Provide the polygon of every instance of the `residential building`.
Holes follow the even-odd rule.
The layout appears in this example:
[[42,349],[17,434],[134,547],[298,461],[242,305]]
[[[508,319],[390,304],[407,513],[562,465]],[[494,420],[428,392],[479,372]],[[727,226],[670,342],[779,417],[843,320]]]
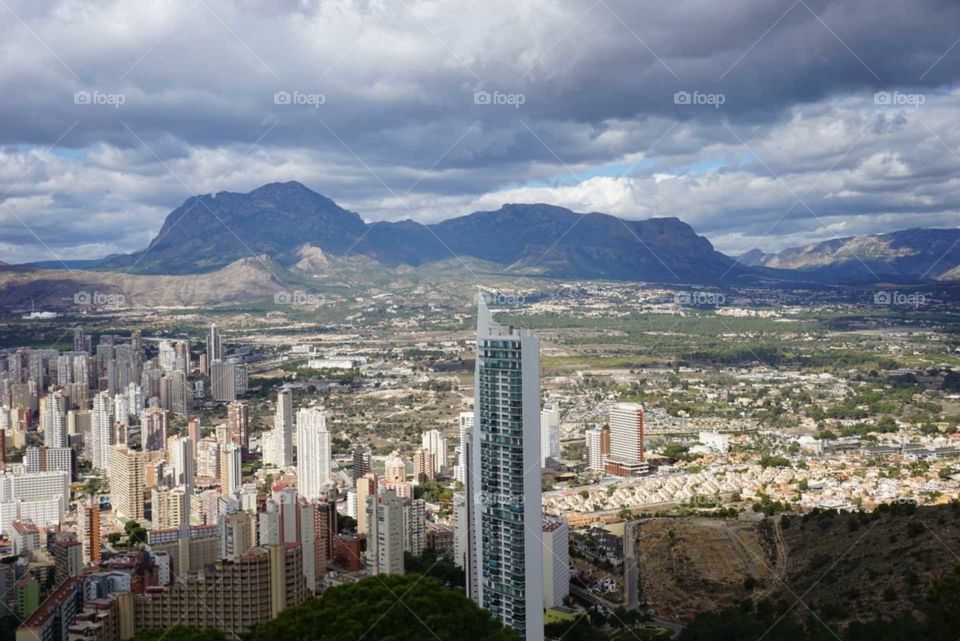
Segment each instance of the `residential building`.
[[331,437],[326,424],[326,415],[319,407],[301,408],[297,413],[297,478],[299,495],[309,500],[320,499],[324,494],[323,489],[332,479]]
[[273,431],[265,437],[264,465],[280,468],[288,467],[294,465],[293,440],[293,408],[292,391],[288,386],[278,390],[274,419]]
[[610,432],[608,427],[596,426],[586,431],[586,451],[587,465],[588,469],[597,472],[604,472],[606,459],[610,452]]
[[561,606],[569,593],[570,576],[569,539],[569,528],[565,517],[544,516],[542,529],[544,608],[551,608]]
[[540,425],[541,437],[541,466],[546,467],[548,459],[552,459],[555,463],[560,460],[560,412],[558,403],[546,403],[541,410],[541,421]]
[[620,476],[632,476],[646,471],[644,444],[644,411],[641,405],[636,403],[617,403],[611,409],[609,415],[610,441],[610,453],[606,461],[605,468],[608,473]]
[[446,465],[448,456],[447,441],[443,437],[439,430],[434,429],[425,431],[422,435],[421,447],[432,454],[433,460],[433,478],[439,476]]
[[366,509],[368,529],[366,559],[366,564],[371,574],[393,574],[402,575],[404,571],[404,501],[390,490],[382,494],[367,497]]
[[515,629],[528,641],[543,641],[543,597],[542,550],[538,535],[541,531],[540,380],[539,340],[535,334],[494,323],[482,295],[478,297],[478,331],[476,348],[474,450],[476,454],[471,470],[476,491],[469,494],[467,499],[476,501],[478,495],[485,497],[476,507],[476,523],[474,536],[478,539],[479,604],[507,626]]
[[146,458],[143,452],[131,450],[124,446],[114,446],[110,451],[110,462],[108,473],[111,502],[114,512],[119,515],[130,519],[139,520],[144,519],[145,485],[145,462]]
[[176,625],[220,629],[230,638],[237,638],[254,626],[276,617],[283,609],[303,602],[309,596],[303,576],[303,557],[301,548],[297,543],[254,548],[232,561],[223,561],[199,574],[192,574],[169,586],[147,589],[145,593],[133,595],[132,619],[136,634],[150,629],[168,629]]
[[231,443],[220,447],[218,471],[219,471],[219,478],[222,490],[225,495],[235,495],[240,491],[242,484],[242,451],[240,446]]

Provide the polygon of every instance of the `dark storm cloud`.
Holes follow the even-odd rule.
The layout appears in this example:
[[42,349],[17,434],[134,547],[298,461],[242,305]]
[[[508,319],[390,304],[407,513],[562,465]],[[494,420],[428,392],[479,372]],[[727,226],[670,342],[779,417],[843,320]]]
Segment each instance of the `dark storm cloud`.
[[[677,214],[733,251],[759,243],[767,247],[843,233],[926,224],[957,212],[956,172],[960,139],[955,118],[960,4],[933,0],[692,0],[667,3],[605,0],[453,2],[362,2],[213,0],[156,3],[7,1],[10,10],[0,7],[0,193],[8,189],[0,223],[7,258],[45,258],[34,234],[74,255],[137,249],[159,226],[165,214],[193,192],[251,189],[268,180],[298,179],[370,218],[439,219],[510,200],[535,199],[633,217]],[[877,91],[924,100],[886,105],[873,103]]]

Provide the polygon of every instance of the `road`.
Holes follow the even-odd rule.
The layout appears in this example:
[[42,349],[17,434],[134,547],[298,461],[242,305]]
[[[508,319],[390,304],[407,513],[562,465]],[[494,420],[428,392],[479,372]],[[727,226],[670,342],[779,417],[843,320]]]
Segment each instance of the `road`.
[[[612,611],[621,606],[605,599],[581,587],[571,584],[570,589],[571,594],[592,603],[603,606]],[[672,632],[671,638],[677,638],[684,628],[682,624],[676,623],[654,618],[651,623],[669,630]]]

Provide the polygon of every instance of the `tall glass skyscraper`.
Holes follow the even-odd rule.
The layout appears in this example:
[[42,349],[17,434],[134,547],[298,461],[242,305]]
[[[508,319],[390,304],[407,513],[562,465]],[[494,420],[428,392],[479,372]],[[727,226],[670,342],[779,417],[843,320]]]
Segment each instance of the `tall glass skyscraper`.
[[506,625],[519,631],[527,641],[543,641],[543,584],[541,531],[540,406],[539,339],[531,333],[494,324],[482,296],[478,299],[478,322],[473,441],[468,499],[474,501],[474,532],[480,604]]

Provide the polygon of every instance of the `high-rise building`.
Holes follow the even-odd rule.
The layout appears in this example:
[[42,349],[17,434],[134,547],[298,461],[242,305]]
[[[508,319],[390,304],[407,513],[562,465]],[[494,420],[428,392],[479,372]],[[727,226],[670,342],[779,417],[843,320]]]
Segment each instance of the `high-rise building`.
[[371,574],[393,574],[402,575],[404,571],[404,507],[403,500],[390,490],[382,494],[367,497],[366,510],[368,527],[366,564]]
[[422,555],[426,546],[426,519],[425,502],[421,499],[406,499],[403,506],[403,519],[404,551],[418,557]]
[[475,551],[476,538],[474,534],[475,521],[472,510],[475,509],[475,502],[467,500],[467,494],[463,492],[456,492],[453,498],[454,519],[453,546],[453,558],[456,565],[464,570],[467,596],[475,601],[479,600],[479,591],[477,565],[477,555]]
[[455,480],[466,484],[467,474],[466,452],[472,440],[472,429],[474,422],[474,413],[472,412],[461,412],[458,419],[459,433],[459,444],[457,452],[457,462],[454,475]]
[[123,446],[113,446],[110,451],[110,461],[108,471],[111,505],[117,514],[130,519],[139,520],[144,519],[145,486],[145,456],[143,452],[131,450]]
[[93,408],[91,414],[91,442],[92,466],[97,469],[105,469],[109,462],[111,448],[114,442],[113,421],[113,405],[109,391],[104,391],[95,395],[93,401]]
[[128,623],[136,634],[152,629],[164,630],[179,625],[201,628],[218,628],[229,638],[239,638],[252,627],[276,617],[284,609],[302,602],[309,597],[303,576],[303,556],[301,546],[294,544],[253,548],[232,561],[224,561],[212,567],[204,568],[204,572],[144,594],[132,595],[132,608],[121,608],[121,625]]
[[472,413],[460,413],[460,458],[458,462],[465,490],[454,494],[454,562],[465,571],[466,595],[479,604],[480,600],[479,575],[479,555],[477,549],[478,539],[476,535],[477,515],[476,489],[478,476],[473,473],[474,453],[474,417]]
[[394,450],[385,462],[385,482],[389,484],[398,484],[406,482],[406,463],[398,451]]
[[151,521],[155,528],[161,529],[172,528],[177,528],[184,525],[188,525],[190,495],[186,493],[183,487],[170,488],[158,486],[151,488]]
[[84,566],[82,552],[82,546],[73,532],[58,531],[47,533],[47,550],[53,558],[55,567],[54,584],[58,585],[69,578],[79,576]]
[[201,437],[200,418],[193,418],[188,421],[187,434],[191,441],[193,458],[196,459],[197,453],[197,449]]
[[220,402],[231,402],[236,401],[238,396],[244,394],[247,388],[247,373],[245,365],[232,361],[215,361],[210,364],[211,394],[213,400]]
[[560,414],[559,405],[555,403],[546,403],[541,410],[541,466],[547,467],[547,460],[559,461],[560,457]]
[[543,568],[544,608],[551,608],[563,605],[563,601],[569,593],[570,575],[569,542],[569,529],[565,516],[555,517],[545,515],[543,519],[542,539],[543,545]]
[[193,388],[187,379],[184,371],[178,370],[164,374],[160,382],[160,406],[178,416],[183,417],[187,416],[193,400]]
[[316,574],[318,581],[326,574],[326,565],[334,559],[334,541],[337,534],[337,514],[336,503],[326,500],[315,501],[315,520]]
[[197,447],[196,466],[196,476],[206,479],[220,479],[220,445],[214,438],[206,437],[201,439]]
[[240,491],[242,484],[242,465],[241,448],[231,443],[220,447],[219,462],[219,477],[223,493],[227,495],[235,495]]
[[145,410],[142,419],[141,435],[143,451],[160,451],[165,450],[170,421],[170,415],[167,410],[159,408],[150,408]]
[[87,565],[97,565],[100,560],[100,507],[99,502],[95,496],[89,496],[79,500],[77,504],[77,533],[82,546],[83,562]]
[[221,559],[235,560],[256,546],[256,516],[246,511],[240,510],[226,514],[221,517]]
[[73,351],[78,352],[86,351],[86,339],[84,329],[80,326],[76,326],[73,331]]
[[173,473],[174,477],[173,481],[174,485],[180,485],[193,488],[195,473],[194,446],[191,437],[179,437],[172,440],[171,447],[171,451],[169,455],[172,462]]
[[297,496],[296,490],[290,487],[274,490],[272,497],[266,501],[265,510],[258,514],[259,526],[259,541],[261,545],[298,543],[303,548],[303,572],[309,589],[315,591],[319,588],[318,581],[316,555],[317,550],[316,539],[317,528],[315,521],[317,514],[313,504]]
[[227,424],[229,439],[235,444],[241,447],[245,450],[249,448],[249,404],[245,401],[234,401],[228,405],[227,420]]
[[434,467],[433,472],[434,478],[440,475],[442,470],[446,465],[448,453],[446,441],[439,430],[433,429],[424,432],[421,441],[421,448],[430,452],[433,456],[433,463]]
[[433,453],[426,449],[417,449],[413,455],[413,468],[414,480],[417,484],[437,479],[436,473],[435,458]]
[[474,448],[476,455],[472,463],[474,489],[467,498],[475,501],[476,523],[474,535],[478,541],[479,601],[494,617],[522,634],[526,641],[541,641],[543,637],[543,591],[542,550],[538,535],[541,531],[540,382],[539,340],[533,333],[495,324],[482,296],[478,296],[478,333],[476,350]]
[[39,447],[27,447],[24,456],[24,468],[26,472],[40,472],[61,471],[67,473],[70,479],[74,478],[75,454],[71,447],[48,447],[44,445]]
[[610,431],[608,427],[596,426],[587,430],[585,436],[587,467],[591,470],[597,472],[603,472],[605,468],[605,462],[607,457],[610,453]]
[[645,461],[644,440],[644,411],[641,405],[636,403],[617,403],[611,409],[609,415],[610,439],[610,454],[607,458],[605,468],[608,473],[620,476],[631,476],[645,472],[647,468]]
[[371,471],[372,453],[369,448],[365,449],[359,447],[354,449],[353,454],[352,477],[355,480],[362,477]]
[[356,509],[357,533],[365,536],[368,532],[367,510],[366,509],[368,497],[376,495],[378,482],[375,474],[371,472],[356,480]]
[[65,398],[62,391],[56,389],[42,398],[40,406],[41,422],[44,432],[44,446],[55,448],[69,447],[66,420],[67,407]]
[[264,464],[280,468],[292,466],[294,462],[293,445],[293,412],[292,389],[285,387],[278,391],[274,419],[274,426],[272,431],[266,438],[264,457]]
[[319,407],[301,408],[297,413],[297,464],[298,494],[309,500],[319,499],[324,496],[323,489],[331,480],[332,466],[330,434],[326,425],[326,415]]
[[219,330],[215,323],[210,326],[206,352],[206,361],[209,368],[213,362],[222,361],[224,356],[222,343]]

